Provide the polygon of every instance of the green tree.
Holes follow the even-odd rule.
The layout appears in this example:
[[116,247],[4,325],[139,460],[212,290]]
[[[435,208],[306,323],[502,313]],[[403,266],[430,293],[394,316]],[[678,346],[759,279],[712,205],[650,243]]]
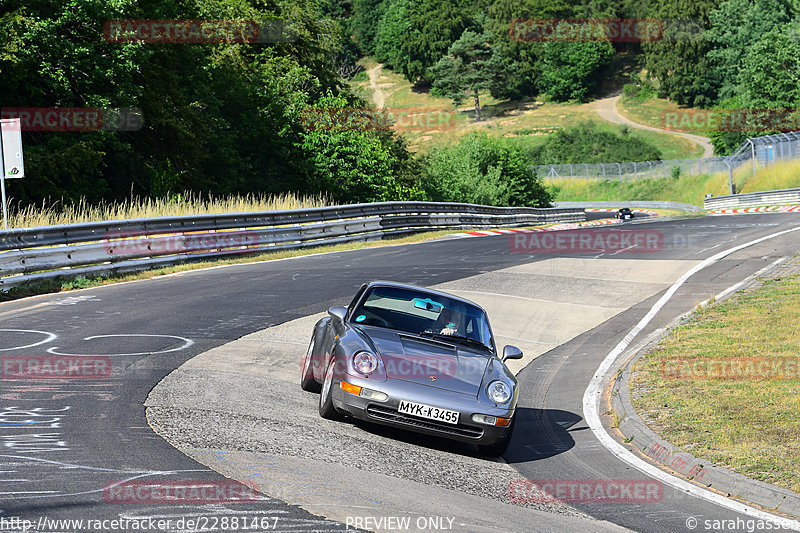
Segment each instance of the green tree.
[[[186,190],[219,194],[257,192],[270,193],[307,190],[322,163],[312,148],[315,142],[323,149],[334,150],[335,142],[308,138],[302,124],[303,111],[324,94],[344,94],[337,59],[343,52],[345,1],[292,0],[282,4],[232,0],[7,0],[0,18],[0,74],[3,78],[2,107],[135,107],[143,111],[143,127],[137,131],[23,132],[27,178],[14,185],[11,195],[26,204],[45,199],[75,201],[82,197],[91,202],[126,198],[130,195],[162,195]],[[153,44],[108,42],[103,35],[103,23],[111,19],[166,19],[171,18],[277,20],[288,29],[289,40],[270,43]],[[402,144],[388,132],[362,138],[343,139],[341,146],[358,160],[357,150],[373,158],[380,173],[370,179],[381,180],[388,164],[387,194],[404,194],[415,186],[407,171],[414,165]],[[367,184],[365,193],[353,172],[342,171],[354,185],[344,189],[365,198],[383,185]]]
[[[575,68],[564,67],[564,72],[557,72],[557,55],[575,55],[580,62],[579,55],[592,49],[588,46],[578,47],[572,50],[562,45],[575,43],[563,43],[559,46],[551,46],[549,51],[545,52],[545,42],[532,39],[527,32],[529,28],[528,19],[610,19],[627,17],[644,18],[647,14],[634,12],[639,6],[639,0],[500,0],[491,3],[486,9],[489,20],[483,27],[491,33],[505,75],[504,82],[492,96],[500,98],[520,98],[545,92],[550,83],[542,82],[542,72],[545,68],[549,71],[548,78],[557,77],[564,73],[573,78],[583,66],[579,65]],[[583,72],[586,77],[577,83],[567,82],[573,86],[584,85],[589,91],[596,83],[600,65]],[[609,48],[603,46],[599,48],[604,55]]]
[[651,77],[658,81],[659,95],[684,106],[705,107],[713,104],[716,99],[717,82],[714,77],[711,60],[707,57],[712,44],[704,37],[704,31],[709,28],[709,14],[720,5],[721,0],[649,0],[646,10],[648,17],[664,21],[664,31],[662,39],[641,43],[645,58],[644,65]]
[[743,98],[748,108],[781,109],[791,109],[800,101],[800,47],[797,40],[792,34],[793,26],[787,24],[773,29],[766,33],[750,47],[742,62],[739,78]]
[[387,0],[388,5],[384,14],[380,21],[375,38],[375,54],[377,59],[396,72],[402,72],[405,64],[405,59],[399,43],[412,31],[409,20],[409,13],[413,0]]
[[501,65],[489,42],[489,36],[486,32],[480,34],[467,30],[462,35],[447,51],[447,55],[441,58],[431,69],[431,73],[434,78],[433,87],[433,93],[443,95],[452,99],[456,105],[460,104],[466,96],[470,96],[474,99],[475,121],[481,121],[479,93],[483,91],[491,91],[496,89],[500,83]]
[[721,124],[719,130],[711,132],[710,136],[716,154],[724,155],[732,153],[749,137],[766,135],[792,128],[793,124],[783,124],[775,119],[781,116],[768,110],[793,110],[800,104],[800,46],[794,36],[797,30],[793,24],[784,24],[769,31],[749,47],[742,60],[737,78],[736,95],[720,102],[719,107],[724,110],[732,110],[740,117],[747,109],[752,111],[744,115],[748,123],[738,126],[732,131]]
[[304,191],[314,194],[324,193],[341,202],[367,202],[409,199],[415,195],[415,190],[403,183],[398,171],[397,154],[391,145],[391,137],[379,135],[376,130],[363,126],[354,114],[355,106],[342,96],[335,96],[330,92],[316,102],[320,120],[308,124],[308,128],[301,134],[300,146],[305,154],[306,176]]
[[466,3],[452,0],[393,0],[388,7],[379,27],[376,48],[377,58],[405,76],[410,82],[429,81],[428,69],[432,66],[446,53],[448,49],[472,23],[471,11]]
[[544,43],[541,64],[541,74],[538,85],[541,92],[546,93],[552,98],[559,101],[583,99],[598,81],[596,75],[599,69],[608,64],[614,53],[612,45],[607,41],[567,42],[552,41]]
[[473,132],[462,138],[457,145],[435,150],[423,158],[422,181],[429,196],[437,201],[477,203],[486,205],[544,207],[549,206],[552,198],[536,175],[528,159],[522,151],[502,139],[490,137],[483,133]]
[[376,38],[380,22],[385,13],[387,6],[391,0],[353,0],[352,27],[355,41],[361,51],[366,55],[375,53]]
[[713,65],[712,74],[719,85],[718,97],[721,101],[736,96],[739,83],[739,73],[746,55],[753,45],[772,29],[789,21],[791,17],[791,7],[786,0],[727,0],[709,14],[710,27],[705,36],[713,47],[707,54]]

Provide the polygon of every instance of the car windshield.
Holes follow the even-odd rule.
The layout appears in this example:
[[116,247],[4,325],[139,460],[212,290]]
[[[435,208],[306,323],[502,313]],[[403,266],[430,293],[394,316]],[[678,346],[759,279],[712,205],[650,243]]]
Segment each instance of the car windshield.
[[368,291],[362,302],[351,315],[351,321],[357,324],[385,327],[417,335],[421,334],[442,335],[442,338],[450,337],[454,340],[468,340],[477,341],[492,350],[494,346],[488,321],[485,314],[479,307],[444,296],[395,287],[374,287]]

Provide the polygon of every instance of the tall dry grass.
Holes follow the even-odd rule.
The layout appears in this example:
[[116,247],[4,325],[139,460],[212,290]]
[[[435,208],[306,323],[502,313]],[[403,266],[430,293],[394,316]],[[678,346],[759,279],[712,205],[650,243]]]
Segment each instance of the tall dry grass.
[[199,214],[267,211],[330,206],[332,201],[327,196],[301,196],[291,193],[276,195],[255,195],[216,197],[192,193],[165,198],[134,198],[121,202],[104,202],[97,204],[90,204],[83,199],[73,204],[64,204],[60,202],[44,202],[38,205],[30,205],[16,209],[11,205],[9,216],[9,229],[14,228],[70,224],[85,222]]

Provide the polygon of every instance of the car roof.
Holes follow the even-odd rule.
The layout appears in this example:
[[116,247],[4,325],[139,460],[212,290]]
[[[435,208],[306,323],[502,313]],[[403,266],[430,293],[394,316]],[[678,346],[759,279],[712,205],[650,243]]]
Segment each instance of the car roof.
[[469,304],[476,307],[488,315],[484,309],[478,304],[470,300],[445,292],[410,284],[388,281],[376,280],[368,283],[367,286],[367,290],[376,286],[400,288],[404,289],[419,290],[434,295],[443,296],[458,301]]

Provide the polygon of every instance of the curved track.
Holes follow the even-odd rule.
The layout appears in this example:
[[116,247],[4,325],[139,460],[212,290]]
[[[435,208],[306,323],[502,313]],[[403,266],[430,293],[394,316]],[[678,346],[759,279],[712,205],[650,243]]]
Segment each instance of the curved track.
[[[104,379],[63,381],[1,380],[0,386],[3,414],[0,424],[1,517],[94,519],[143,516],[178,517],[211,515],[275,517],[276,530],[296,531],[353,529],[346,524],[329,521],[267,496],[258,502],[233,505],[121,505],[104,501],[103,486],[124,479],[199,480],[222,479],[220,475],[193,461],[151,431],[142,405],[151,389],[169,373],[193,357],[270,326],[296,320],[347,300],[364,280],[379,278],[464,290],[468,278],[507,269],[535,270],[538,263],[548,270],[533,275],[562,279],[553,299],[591,293],[591,279],[614,280],[622,268],[630,269],[631,257],[609,254],[570,254],[565,258],[509,252],[508,236],[437,241],[190,272],[174,276],[0,304],[0,355],[86,354],[108,356],[114,372]],[[519,375],[523,391],[518,429],[506,459],[512,475],[533,479],[627,479],[644,477],[606,452],[582,420],[582,394],[601,361],[659,297],[663,288],[654,286],[642,302],[622,288],[599,298],[632,298],[614,307],[627,308],[534,359]],[[625,225],[663,231],[665,245],[660,252],[636,256],[637,271],[648,272],[660,261],[683,261],[687,267],[723,249],[800,223],[793,214],[719,217]],[[738,514],[667,488],[661,501],[645,505],[573,504],[577,511],[555,510],[552,525],[585,514],[638,531],[687,531],[686,518],[735,519]],[[797,253],[796,237],[786,236],[738,252],[691,278],[648,327],[648,332],[778,258]],[[485,460],[468,450],[433,444],[477,467]],[[595,257],[604,260],[605,275],[591,272]],[[407,446],[416,450],[431,447],[409,436]],[[582,282],[575,282],[576,264],[584,264]],[[346,427],[352,434],[369,433],[370,428]],[[227,392],[237,388],[236,375],[231,373]],[[506,468],[502,463],[483,463],[485,469]],[[491,313],[495,326],[507,318]],[[215,398],[207,398],[209,411]]]

